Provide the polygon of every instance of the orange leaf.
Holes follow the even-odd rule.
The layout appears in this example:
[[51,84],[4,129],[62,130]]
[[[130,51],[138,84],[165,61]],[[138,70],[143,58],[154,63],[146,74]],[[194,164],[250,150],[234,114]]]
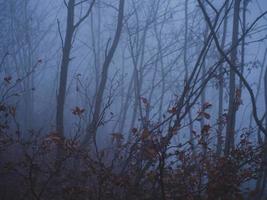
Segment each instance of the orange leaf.
[[170,113],[175,114],[177,111],[176,107],[173,107],[167,111]]
[[141,138],[142,142],[143,141],[149,137],[150,136],[149,131],[147,128],[145,128],[142,133]]
[[72,108],[72,112],[75,116],[76,115],[80,117],[84,112],[86,110],[77,106],[73,109]]

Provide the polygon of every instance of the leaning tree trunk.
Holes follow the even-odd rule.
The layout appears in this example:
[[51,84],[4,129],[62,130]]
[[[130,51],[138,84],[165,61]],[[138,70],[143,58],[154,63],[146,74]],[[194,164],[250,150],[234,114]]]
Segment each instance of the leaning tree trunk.
[[103,98],[105,87],[106,89],[106,84],[108,76],[108,71],[113,57],[118,45],[122,30],[123,25],[123,21],[124,9],[125,0],[120,0],[119,5],[119,10],[117,22],[117,26],[115,36],[110,49],[108,52],[103,64],[102,69],[101,77],[99,85],[96,96],[94,108],[93,118],[88,127],[88,129],[83,141],[83,146],[87,145],[90,141],[92,138],[95,144],[96,142],[96,136],[97,130],[99,126],[99,123],[101,112]]
[[[256,90],[255,99],[256,103],[257,102],[259,98],[262,85],[262,79],[264,78],[262,78],[264,74],[264,69],[267,57],[267,49],[266,47],[264,54],[263,59],[260,65],[260,70],[258,82]],[[253,112],[251,111],[249,123],[249,128],[252,128],[253,116]]]

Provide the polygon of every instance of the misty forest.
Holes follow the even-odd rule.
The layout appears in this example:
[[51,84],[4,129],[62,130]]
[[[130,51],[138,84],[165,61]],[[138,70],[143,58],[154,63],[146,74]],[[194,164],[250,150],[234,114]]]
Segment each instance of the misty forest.
[[0,200],[211,200],[267,200],[267,0],[0,0]]

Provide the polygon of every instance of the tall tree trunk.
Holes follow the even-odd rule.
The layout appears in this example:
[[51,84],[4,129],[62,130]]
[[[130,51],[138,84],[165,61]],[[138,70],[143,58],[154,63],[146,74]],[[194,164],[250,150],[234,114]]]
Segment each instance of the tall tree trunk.
[[[120,126],[120,122],[123,121],[122,117],[125,111],[124,108],[124,102],[128,101],[126,100],[127,96],[125,95],[124,96],[125,90],[125,74],[125,53],[124,48],[119,49],[122,51],[121,54],[121,69],[122,71],[120,77],[120,95],[119,93],[120,99],[120,104],[119,102],[120,108],[119,114],[117,118],[117,119],[114,124],[112,130],[113,133],[116,132],[118,126]],[[120,130],[117,132],[122,133],[122,131]],[[126,98],[124,97],[126,96]]]
[[70,59],[70,55],[72,46],[72,41],[75,28],[74,26],[74,22],[75,0],[69,0],[67,7],[68,11],[67,12],[67,19],[66,32],[64,44],[63,48],[63,52],[60,69],[60,76],[59,89],[57,99],[56,123],[56,127],[57,133],[60,137],[64,137],[64,110],[65,100],[66,90],[68,71]]
[[[262,83],[262,78],[264,74],[264,69],[266,61],[267,55],[267,49],[266,47],[264,55],[260,68],[260,70],[258,82],[255,96],[255,101],[257,102],[258,99],[260,94]],[[249,128],[252,128],[253,116],[253,112],[251,112],[249,124]]]
[[[219,92],[218,117],[218,129],[217,142],[216,151],[217,155],[220,155],[222,151],[222,146],[223,140],[222,142],[224,124],[223,123],[222,119],[223,115],[223,104],[224,86],[224,75],[223,64],[221,64],[219,68]],[[226,36],[227,32],[228,14],[229,4],[229,0],[227,0],[225,7],[225,17],[223,27],[223,31],[221,44],[221,48],[224,49],[225,47]]]
[[96,136],[97,130],[99,126],[99,123],[101,111],[104,92],[105,89],[108,76],[108,71],[113,57],[118,45],[120,38],[122,30],[123,24],[124,8],[125,0],[120,0],[119,5],[119,11],[118,15],[116,32],[110,49],[109,50],[105,58],[102,68],[101,77],[99,85],[97,92],[96,97],[94,108],[93,118],[88,127],[88,130],[82,142],[83,146],[87,145],[91,138],[93,138],[93,142],[94,142],[96,146]]
[[61,66],[60,67],[60,74],[59,89],[57,98],[56,125],[56,129],[57,133],[60,137],[64,137],[64,109],[66,94],[67,81],[69,64],[70,62],[70,55],[72,47],[72,43],[74,34],[75,31],[84,20],[88,17],[92,10],[95,0],[92,0],[88,9],[86,13],[75,23],[74,20],[75,16],[75,12],[76,0],[69,0],[67,6],[67,19],[66,30],[65,39],[63,43]]
[[[240,70],[242,75],[243,75],[245,62],[245,43],[246,37],[244,37],[242,38],[241,47],[241,57]],[[246,30],[246,16],[247,8],[249,1],[250,0],[243,0],[243,4],[242,19],[242,33],[244,34]],[[239,83],[240,96],[242,93],[242,81],[240,78]]]
[[[184,39],[184,52],[183,59],[185,70],[185,82],[189,81],[188,80],[189,72],[188,67],[189,69],[188,63],[188,59],[187,55],[188,51],[188,0],[185,0],[185,22]],[[190,137],[191,145],[192,150],[194,151],[195,146],[194,148],[193,137],[193,126],[192,117],[191,108],[188,112],[189,124]],[[188,104],[189,106],[189,101]]]
[[[32,57],[33,50],[32,49],[32,45],[31,30],[30,26],[28,13],[29,11],[29,3],[28,1],[24,1],[24,13],[25,33],[25,38],[27,46],[26,45],[25,52],[25,61],[26,67],[25,65],[26,71],[26,73],[30,73],[28,72],[31,71],[33,66]],[[32,128],[33,114],[33,74],[26,78],[25,88],[26,92],[25,103],[25,125],[26,131]]]
[[[146,37],[148,29],[149,24],[147,19],[144,29],[143,29],[141,37],[139,35],[139,28],[141,28],[137,25],[139,24],[139,19],[138,14],[136,8],[135,10],[135,14],[137,22],[136,31],[136,39],[134,44],[130,37],[130,40],[129,38],[130,47],[130,51],[132,62],[134,67],[133,76],[134,94],[135,96],[134,101],[134,105],[131,123],[130,128],[133,128],[135,125],[136,117],[138,117],[138,110],[139,112],[141,123],[143,128],[147,126],[147,121],[144,116],[143,114],[141,98],[142,85],[143,77],[143,67],[145,52]],[[138,68],[139,65],[139,70]],[[150,105],[145,105],[148,106]]]
[[[235,128],[236,120],[237,103],[236,100],[237,100],[236,96],[236,81],[235,72],[233,68],[230,68],[229,93],[229,102],[228,109],[227,122],[226,133],[225,146],[225,150],[224,148],[225,155],[228,155],[230,152],[234,147]],[[234,5],[233,27],[232,38],[232,40],[231,62],[233,66],[237,67],[237,56],[238,42],[239,22],[239,18],[240,4],[241,0],[235,0]]]
[[[204,86],[206,71],[206,60],[203,61],[202,70],[202,79],[201,81]],[[201,94],[200,101],[201,99],[201,105],[203,108],[206,100],[206,88],[204,88]],[[203,152],[204,156],[206,155],[207,151],[208,144],[207,137],[206,135],[203,135],[204,143],[205,143],[203,147]],[[204,35],[204,43],[205,45],[207,41],[208,31],[208,27],[206,24],[206,29]],[[202,117],[200,123],[200,127],[202,131],[203,129],[205,124],[205,120],[206,121],[204,117]]]
[[131,96],[131,92],[133,87],[134,77],[134,73],[133,71],[132,75],[128,88],[126,98],[122,107],[122,116],[119,127],[119,133],[122,133],[124,129],[126,118],[128,112]]
[[[264,144],[263,148],[262,161],[258,175],[257,180],[256,187],[255,189],[257,192],[255,199],[257,200],[261,200],[263,196],[265,190],[267,178],[267,169],[266,165],[267,159],[267,137],[265,136],[264,135],[264,140],[263,144]],[[267,67],[265,67],[264,80],[264,92],[265,110],[265,114],[267,113]],[[265,116],[265,127],[267,127],[267,117]],[[263,69],[263,66],[262,67]]]
[[[263,195],[265,190],[267,178],[267,165],[266,167],[267,159],[267,137],[265,136],[264,142],[262,164],[262,176],[258,178],[260,178],[261,179],[261,183],[259,189],[259,199],[264,196]],[[264,77],[264,91],[265,109],[265,113],[267,113],[267,68],[266,66]],[[267,129],[267,116],[265,116],[265,126]]]

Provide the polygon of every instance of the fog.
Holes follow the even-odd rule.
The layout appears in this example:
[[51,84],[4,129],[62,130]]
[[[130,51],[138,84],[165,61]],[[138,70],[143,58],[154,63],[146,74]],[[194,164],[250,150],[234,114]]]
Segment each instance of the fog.
[[267,115],[267,0],[45,0],[0,0],[0,159],[0,199],[162,199],[219,199],[265,199],[267,194],[266,184],[267,178]]

